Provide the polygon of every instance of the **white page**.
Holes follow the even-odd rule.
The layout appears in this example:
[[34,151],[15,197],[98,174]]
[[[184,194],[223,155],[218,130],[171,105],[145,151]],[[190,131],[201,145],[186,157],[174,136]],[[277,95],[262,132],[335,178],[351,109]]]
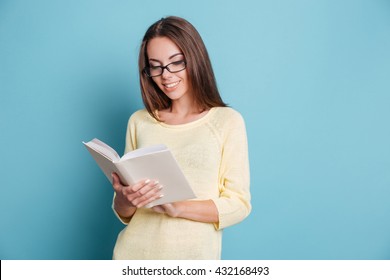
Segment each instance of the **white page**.
[[103,142],[95,138],[95,139],[92,140],[86,143],[84,141],[83,144],[84,144],[95,150],[107,158],[114,162],[119,160],[120,158],[117,152],[109,146]]
[[140,157],[141,156],[149,154],[168,150],[166,146],[162,144],[158,144],[158,145],[151,146],[137,149],[130,152],[129,152],[123,156],[122,156],[121,160],[123,160]]

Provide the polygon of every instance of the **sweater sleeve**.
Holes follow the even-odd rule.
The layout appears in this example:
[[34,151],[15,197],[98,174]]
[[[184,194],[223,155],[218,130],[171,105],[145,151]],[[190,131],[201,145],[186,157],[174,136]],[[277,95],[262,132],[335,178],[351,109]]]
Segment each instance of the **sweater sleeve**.
[[215,224],[216,229],[219,230],[240,222],[248,216],[251,210],[249,184],[250,186],[250,178],[247,140],[245,124],[243,118],[239,113],[235,112],[232,117],[224,121],[226,128],[222,138],[222,154],[219,181],[220,194],[219,198],[213,199],[219,214],[219,222]]
[[136,149],[137,144],[136,141],[136,133],[135,116],[136,113],[135,112],[130,118],[128,122],[126,133],[125,144],[125,150],[124,152],[125,154],[135,149]]

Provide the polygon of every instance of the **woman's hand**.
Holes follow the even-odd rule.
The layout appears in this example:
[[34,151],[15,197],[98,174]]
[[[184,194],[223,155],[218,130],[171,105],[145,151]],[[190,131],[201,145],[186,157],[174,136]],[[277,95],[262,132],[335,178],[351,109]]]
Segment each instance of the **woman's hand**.
[[164,204],[152,207],[153,210],[158,213],[165,214],[166,214],[172,217],[179,217],[180,211],[179,203],[166,203],[168,204]]
[[165,214],[171,217],[178,218],[182,218],[200,222],[211,223],[215,223],[219,222],[219,215],[216,206],[212,200],[200,200],[196,201],[192,200],[188,200],[186,201],[182,201],[171,203],[164,204],[152,207],[153,210],[158,213]]
[[122,185],[118,176],[116,173],[112,173],[113,183],[113,187],[116,193],[114,204],[114,206],[118,213],[123,217],[128,217],[134,214],[136,208],[140,208],[153,201],[161,197],[160,191],[162,187],[157,181],[146,179],[147,180],[142,180],[131,186]]

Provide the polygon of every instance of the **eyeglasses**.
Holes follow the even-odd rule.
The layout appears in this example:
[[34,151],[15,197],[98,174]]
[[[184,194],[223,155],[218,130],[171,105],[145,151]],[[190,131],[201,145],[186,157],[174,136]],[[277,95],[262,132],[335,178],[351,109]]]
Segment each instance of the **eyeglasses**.
[[163,74],[164,69],[166,69],[171,73],[176,73],[181,71],[185,69],[186,67],[186,61],[184,60],[180,60],[168,64],[164,66],[148,66],[143,69],[143,70],[148,77],[155,77],[159,76]]

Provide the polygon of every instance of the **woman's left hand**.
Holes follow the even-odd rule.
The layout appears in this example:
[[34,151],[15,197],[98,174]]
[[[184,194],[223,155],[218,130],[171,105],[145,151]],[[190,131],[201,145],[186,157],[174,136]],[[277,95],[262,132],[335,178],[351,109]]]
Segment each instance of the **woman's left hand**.
[[178,203],[166,203],[168,204],[164,204],[152,207],[153,210],[158,213],[165,214],[172,217],[178,217],[180,212],[178,205]]
[[171,217],[178,218],[182,218],[191,220],[199,222],[211,223],[215,223],[219,222],[219,217],[218,210],[216,206],[212,200],[198,200],[196,201],[188,200],[185,201],[181,201],[170,203],[160,205],[152,207],[152,211],[153,210],[158,213],[165,214]]

